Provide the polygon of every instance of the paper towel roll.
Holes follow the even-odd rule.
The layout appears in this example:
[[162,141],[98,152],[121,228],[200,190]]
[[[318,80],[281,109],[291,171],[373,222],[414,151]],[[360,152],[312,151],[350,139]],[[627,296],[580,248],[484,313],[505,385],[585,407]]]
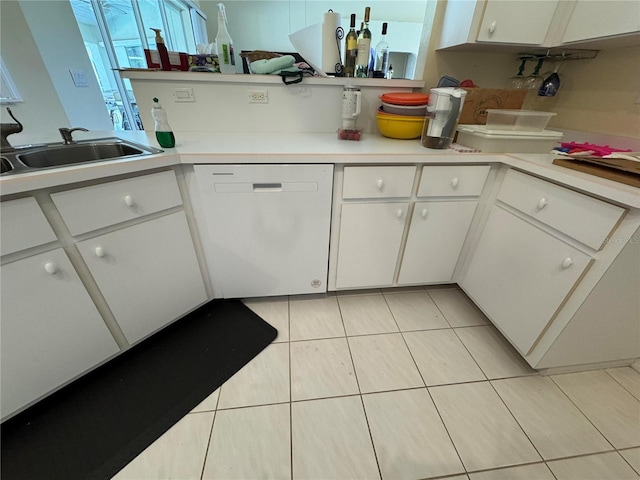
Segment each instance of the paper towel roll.
[[341,63],[340,53],[336,39],[336,31],[341,25],[341,14],[330,11],[323,14],[322,31],[322,70],[328,74],[335,74],[335,66],[337,63]]

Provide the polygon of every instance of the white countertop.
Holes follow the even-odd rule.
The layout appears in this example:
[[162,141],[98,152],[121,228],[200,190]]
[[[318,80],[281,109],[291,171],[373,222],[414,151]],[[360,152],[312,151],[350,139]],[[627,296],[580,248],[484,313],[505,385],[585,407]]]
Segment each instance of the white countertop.
[[[392,163],[501,163],[596,196],[633,208],[640,208],[640,189],[562,167],[552,164],[553,154],[509,154],[461,153],[451,150],[435,150],[422,147],[419,140],[393,140],[374,134],[365,134],[361,141],[338,140],[337,134],[315,133],[238,133],[176,132],[176,148],[166,149],[162,154],[85,164],[78,164],[66,167],[0,177],[0,194],[5,196],[33,190],[180,164],[217,163],[282,163],[286,164],[309,163],[363,164]],[[94,132],[75,132],[76,140],[116,137],[159,148],[153,132]],[[57,135],[35,137],[22,134],[9,138],[17,144],[49,142],[59,142]]]

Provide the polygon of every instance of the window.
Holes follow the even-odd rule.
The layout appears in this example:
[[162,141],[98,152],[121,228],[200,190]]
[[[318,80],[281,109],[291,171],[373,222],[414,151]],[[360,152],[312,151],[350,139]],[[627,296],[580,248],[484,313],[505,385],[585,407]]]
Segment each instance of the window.
[[5,64],[0,56],[0,72],[1,76],[0,89],[0,103],[4,104],[17,103],[23,101],[15,85]]
[[129,130],[142,129],[136,101],[129,81],[121,79],[114,69],[125,68],[147,68],[144,52],[145,48],[155,49],[155,35],[151,28],[160,28],[168,50],[194,53],[196,43],[208,43],[206,35],[206,16],[189,0],[70,0],[77,21],[104,97],[115,130]]

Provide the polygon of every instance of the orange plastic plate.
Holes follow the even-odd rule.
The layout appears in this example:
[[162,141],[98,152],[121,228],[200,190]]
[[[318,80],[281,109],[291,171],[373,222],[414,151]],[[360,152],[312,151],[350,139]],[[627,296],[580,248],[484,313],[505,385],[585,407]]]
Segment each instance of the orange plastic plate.
[[379,97],[383,102],[395,105],[413,106],[420,105],[426,105],[428,102],[428,94],[408,92],[394,92],[383,94]]

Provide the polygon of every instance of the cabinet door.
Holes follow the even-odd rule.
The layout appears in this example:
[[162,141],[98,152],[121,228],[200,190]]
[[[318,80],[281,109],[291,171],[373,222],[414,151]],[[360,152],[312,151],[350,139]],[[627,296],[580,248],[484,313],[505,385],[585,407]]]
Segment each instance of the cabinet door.
[[577,0],[561,42],[572,42],[640,32],[640,3],[636,0],[609,0],[605,1]]
[[523,355],[527,355],[591,261],[590,257],[499,207],[494,206],[476,249],[469,263],[467,271],[460,283],[463,288],[492,321]]
[[392,285],[408,209],[408,203],[374,203],[370,204],[342,204],[337,267],[336,287],[340,288]]
[[506,43],[533,45],[539,45],[543,43],[557,7],[559,1],[549,0],[488,0],[483,15],[477,38],[477,42]]
[[77,246],[128,341],[132,343],[151,333],[207,300],[200,270],[184,212],[177,212],[172,214],[80,242]]
[[62,248],[3,265],[1,269],[1,319],[0,323],[1,339],[1,413],[3,417],[13,412],[94,366],[119,351],[118,347]]
[[0,244],[1,254],[4,255],[51,242],[56,241],[57,237],[52,229],[34,197],[25,197],[9,201],[5,201],[0,204]]
[[463,244],[477,205],[477,201],[454,201],[452,202],[423,202],[415,205],[398,280],[398,284],[416,284],[423,283],[450,282]]

